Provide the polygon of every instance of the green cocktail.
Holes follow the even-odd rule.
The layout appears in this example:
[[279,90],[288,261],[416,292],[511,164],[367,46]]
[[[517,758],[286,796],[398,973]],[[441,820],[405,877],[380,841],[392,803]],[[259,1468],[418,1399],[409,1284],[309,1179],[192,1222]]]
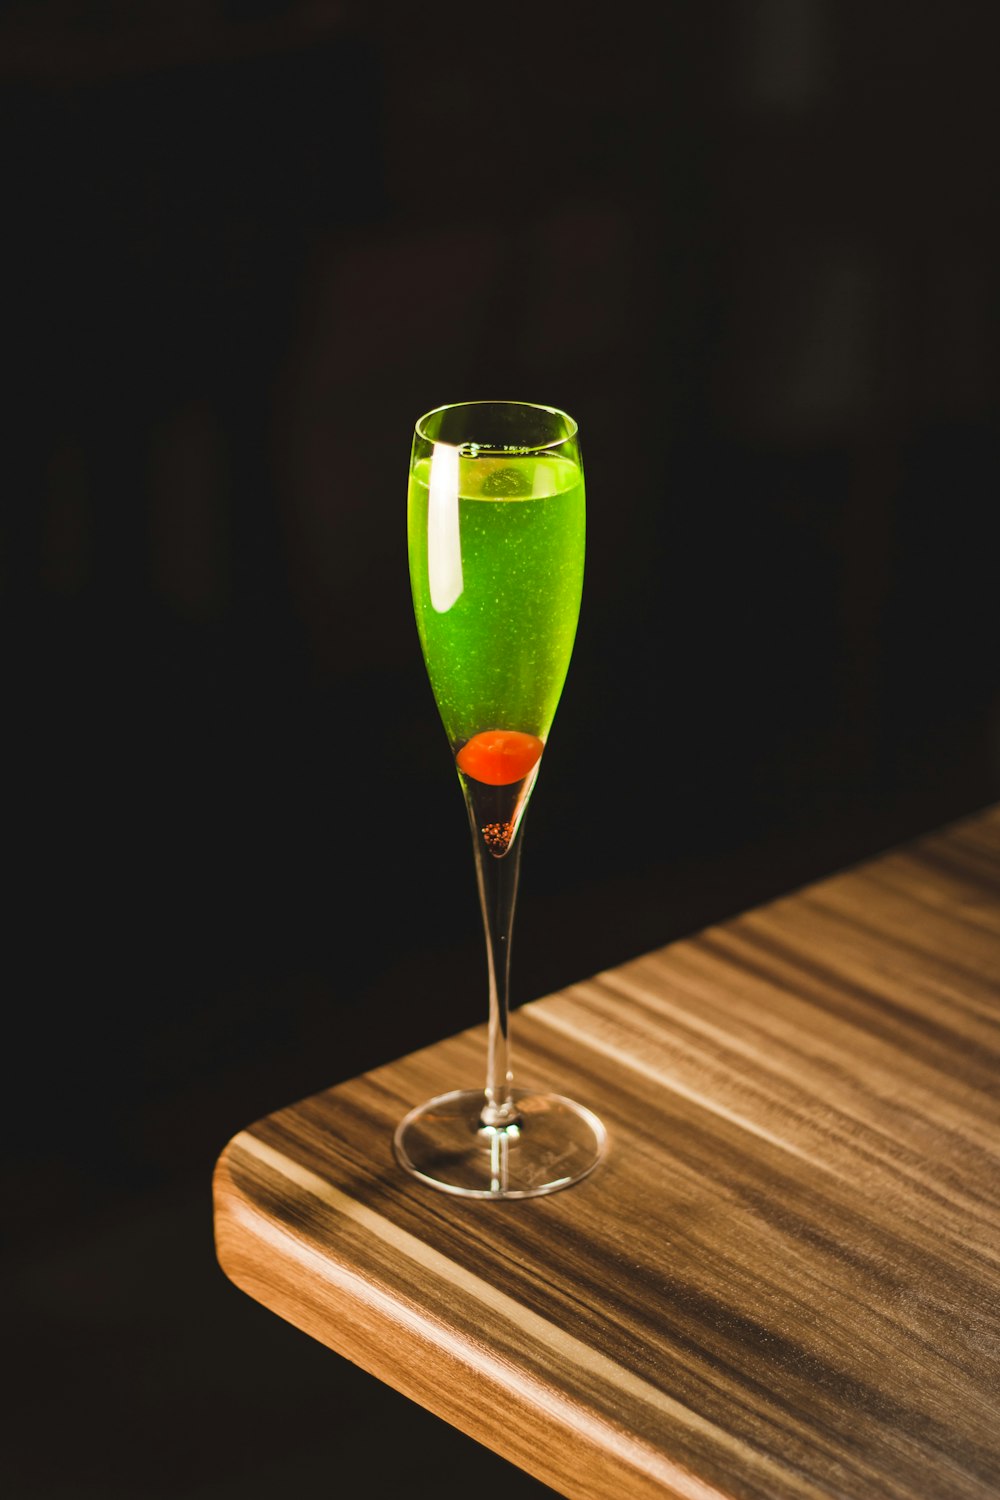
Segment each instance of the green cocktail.
[[[456,492],[435,491],[433,505],[452,514],[432,517],[431,459],[418,464],[411,476],[407,502],[410,574],[417,627],[436,703],[454,750],[482,731],[500,728],[526,732],[544,741],[549,733],[568,669],[578,621],[584,570],[585,532],[584,480],[580,467],[573,459],[458,455]],[[454,586],[434,599],[431,587],[439,575],[454,577]]]
[[537,457],[460,452],[446,449],[412,467],[408,497],[408,535],[411,584],[418,631],[434,695],[452,747],[473,820],[489,853],[498,858],[508,853],[527,804],[569,666],[580,608],[585,550],[585,503],[582,470],[574,459],[560,455]]
[[557,409],[516,402],[477,402],[439,408],[417,421],[411,452],[408,495],[408,554],[414,612],[430,683],[455,759],[472,831],[489,973],[489,1029],[486,1086],[437,1095],[405,1116],[393,1137],[398,1161],[413,1176],[444,1191],[480,1198],[523,1198],[548,1193],[577,1181],[593,1169],[605,1148],[605,1128],[590,1111],[560,1095],[514,1088],[508,1046],[510,948],[522,842],[520,829],[569,667],[580,609],[585,553],[584,481],[575,421]]

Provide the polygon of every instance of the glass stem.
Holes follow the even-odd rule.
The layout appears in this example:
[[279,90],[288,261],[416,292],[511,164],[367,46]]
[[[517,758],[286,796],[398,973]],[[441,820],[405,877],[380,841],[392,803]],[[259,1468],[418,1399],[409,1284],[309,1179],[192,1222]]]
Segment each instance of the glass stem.
[[489,1030],[485,1102],[481,1117],[483,1126],[494,1128],[515,1125],[519,1115],[511,1098],[512,1080],[509,1035],[509,993],[512,932],[519,878],[523,827],[519,828],[505,854],[498,858],[490,852],[469,808],[479,894],[485,934],[489,982]]

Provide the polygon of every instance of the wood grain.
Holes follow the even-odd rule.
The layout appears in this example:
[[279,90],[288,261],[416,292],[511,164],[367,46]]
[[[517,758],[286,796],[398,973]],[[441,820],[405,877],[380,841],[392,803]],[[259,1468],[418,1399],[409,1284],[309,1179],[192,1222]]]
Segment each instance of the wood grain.
[[517,1010],[513,1026],[517,1081],[557,1089],[594,1107],[610,1129],[610,1155],[587,1181],[547,1198],[503,1204],[456,1200],[403,1177],[391,1155],[392,1128],[410,1106],[433,1094],[482,1081],[486,1030],[472,1030],[277,1112],[234,1137],[219,1160],[215,1185],[216,1250],[225,1273],[252,1297],[571,1498],[680,1497],[684,1500],[997,1499],[1000,1478],[1000,809],[990,809],[913,844]]

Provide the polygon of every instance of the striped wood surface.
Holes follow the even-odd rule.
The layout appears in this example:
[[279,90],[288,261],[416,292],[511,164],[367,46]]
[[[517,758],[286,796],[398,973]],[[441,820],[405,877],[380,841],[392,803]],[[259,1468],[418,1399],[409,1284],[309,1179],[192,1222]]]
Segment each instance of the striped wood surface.
[[610,1129],[610,1155],[587,1181],[543,1199],[502,1204],[453,1199],[402,1176],[389,1145],[397,1118],[428,1095],[482,1079],[486,1032],[480,1027],[290,1106],[235,1136],[217,1164],[215,1221],[219,1261],[230,1278],[252,1297],[554,1487],[579,1500],[862,1497],[996,1500],[1000,1492],[1000,810],[994,809],[516,1011],[513,1030],[518,1081],[556,1088],[596,1108]]

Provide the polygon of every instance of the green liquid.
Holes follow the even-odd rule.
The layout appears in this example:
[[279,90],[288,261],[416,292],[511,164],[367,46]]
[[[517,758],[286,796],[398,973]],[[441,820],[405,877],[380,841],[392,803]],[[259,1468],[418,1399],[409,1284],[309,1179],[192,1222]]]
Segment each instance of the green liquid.
[[423,461],[411,475],[408,500],[409,563],[416,623],[435,699],[454,749],[483,729],[516,729],[547,739],[572,655],[581,599],[585,544],[584,476],[576,463],[564,457],[454,457],[445,476]]

